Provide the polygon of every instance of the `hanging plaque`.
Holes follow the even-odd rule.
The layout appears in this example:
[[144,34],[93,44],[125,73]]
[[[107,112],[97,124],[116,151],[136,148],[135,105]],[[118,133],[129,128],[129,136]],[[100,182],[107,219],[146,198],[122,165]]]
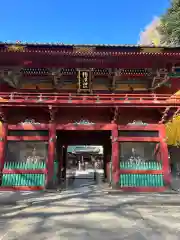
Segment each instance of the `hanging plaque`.
[[78,92],[89,92],[91,87],[91,72],[88,70],[79,70],[78,73]]

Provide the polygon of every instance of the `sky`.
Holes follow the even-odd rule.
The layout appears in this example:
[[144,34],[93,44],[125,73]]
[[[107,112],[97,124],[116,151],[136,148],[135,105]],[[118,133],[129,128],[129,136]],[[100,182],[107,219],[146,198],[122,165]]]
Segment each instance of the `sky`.
[[158,16],[164,13],[169,4],[169,0],[103,0],[105,1],[99,0],[45,0],[1,0],[0,8],[1,8],[0,20],[1,24],[0,29],[0,41],[13,42],[17,41],[26,42],[57,43],[56,42],[71,44],[136,44],[138,41],[140,32],[152,21],[153,17]]

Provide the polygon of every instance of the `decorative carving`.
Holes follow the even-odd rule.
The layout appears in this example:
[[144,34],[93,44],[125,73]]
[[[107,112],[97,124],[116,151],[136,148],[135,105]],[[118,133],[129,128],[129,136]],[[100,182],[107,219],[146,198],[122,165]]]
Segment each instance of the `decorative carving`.
[[25,151],[30,150],[30,152],[28,151],[29,154],[27,155],[29,155],[26,160],[27,163],[35,163],[33,164],[37,163],[41,163],[44,162],[44,157],[40,150],[40,149],[35,146],[34,145],[32,149],[30,145],[29,147],[30,148]]
[[142,68],[130,69],[132,68],[128,69],[117,69],[118,76],[150,76],[152,73],[152,69],[144,68],[146,69]]
[[6,82],[11,86],[15,88],[17,88],[18,87],[22,76],[21,69],[19,68],[15,69],[9,70],[2,69],[4,70],[0,70],[0,79],[4,80]]
[[146,126],[149,124],[142,122],[144,121],[139,120],[135,120],[131,123],[126,124],[129,125],[133,125],[142,126]]
[[55,88],[58,88],[60,78],[61,78],[63,74],[62,69],[63,68],[58,68],[60,69],[52,69],[53,84]]
[[88,120],[82,119],[82,120],[75,122],[74,125],[93,125],[96,123],[91,122]]
[[23,124],[28,124],[39,125],[40,123],[41,122],[36,122],[35,119],[25,119],[24,121],[19,124],[25,125]]
[[164,48],[156,47],[143,47],[145,48],[141,48],[140,51],[140,52],[149,53],[158,53],[163,52]]
[[15,43],[17,44],[11,45],[10,45],[5,46],[7,47],[7,51],[12,52],[24,52],[26,48],[25,46],[19,44],[19,42]]
[[112,79],[111,86],[109,90],[113,91],[111,92],[115,91],[116,87],[116,82],[117,76],[118,78],[120,74],[119,73],[119,69],[115,69],[114,71],[110,70],[112,71],[109,70],[109,74],[108,77],[110,78],[111,76]]
[[112,122],[116,122],[118,120],[119,112],[119,108],[117,107],[113,108],[112,111],[113,115]]
[[94,47],[73,47],[73,51],[76,53],[80,53],[85,54],[92,53],[97,49]]
[[119,138],[115,137],[113,138],[112,139],[112,143],[117,142],[119,140],[117,139]]
[[170,71],[169,76],[174,77],[179,77],[180,75],[180,65],[178,64],[174,65],[176,66],[172,66],[171,73]]
[[54,116],[55,118],[54,114],[55,115],[53,110],[51,110],[49,111],[50,117],[50,122],[53,122],[54,120]]
[[49,107],[48,105],[50,119],[50,122],[54,122],[55,118],[55,114],[57,113],[58,109],[59,108],[54,108],[50,105]]
[[96,103],[100,103],[100,101],[101,103],[100,98],[98,94],[96,97]]
[[169,112],[171,108],[172,107],[166,107],[165,111],[162,113],[162,117],[160,121],[159,120],[159,124],[163,124],[165,122]]
[[4,112],[2,108],[0,110],[0,117],[1,121],[5,122],[6,120],[5,112]]
[[167,69],[163,68],[164,69],[158,69],[156,72],[156,74],[153,79],[152,84],[151,90],[154,90],[166,84],[167,84],[167,83],[169,79],[168,73]]

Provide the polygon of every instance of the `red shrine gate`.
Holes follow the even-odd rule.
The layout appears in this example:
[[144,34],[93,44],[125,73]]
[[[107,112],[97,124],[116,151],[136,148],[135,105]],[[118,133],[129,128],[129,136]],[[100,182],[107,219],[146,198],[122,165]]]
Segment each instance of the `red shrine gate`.
[[[87,46],[34,44],[14,44],[0,43],[0,75],[1,79],[0,106],[1,125],[0,158],[1,189],[43,189],[52,185],[55,175],[55,162],[58,162],[60,172],[62,165],[62,158],[61,149],[64,144],[102,144],[105,150],[104,162],[108,167],[108,161],[112,160],[112,168],[110,172],[113,187],[130,191],[163,191],[170,181],[170,176],[164,122],[178,112],[180,108],[180,97],[173,95],[179,88],[179,69],[178,65],[180,50],[172,48],[109,46]],[[111,159],[107,156],[111,155]]]
[[[140,96],[141,99],[133,100],[138,95],[129,98],[128,102],[120,100],[116,107],[92,107],[91,103],[85,104],[86,108],[79,107],[83,105],[84,96],[64,96],[64,102],[68,106],[59,108],[53,105],[53,101],[52,97],[45,94],[40,94],[44,104],[35,102],[36,107],[23,107],[26,101],[34,101],[29,93],[30,100],[23,99],[24,94],[19,94],[14,96],[15,101],[11,103],[8,101],[3,104],[6,111],[7,123],[2,123],[2,137],[5,141],[1,141],[1,157],[2,175],[9,176],[24,174],[25,176],[29,175],[44,175],[45,182],[39,186],[5,186],[1,189],[42,189],[47,185],[51,183],[53,178],[54,164],[56,150],[61,149],[62,145],[92,144],[103,145],[105,150],[104,162],[108,164],[106,157],[111,153],[112,165],[112,179],[114,187],[128,191],[163,191],[166,186],[161,182],[161,186],[157,186],[153,183],[150,187],[146,182],[149,176],[154,177],[159,176],[163,176],[165,185],[170,182],[167,146],[165,142],[165,129],[163,124],[157,124],[157,116],[153,116],[151,110],[146,111],[146,106],[142,101],[143,97]],[[46,163],[43,168],[33,169],[32,165],[29,170],[13,166],[6,168],[4,155],[5,147],[8,140],[8,144],[25,142],[29,143],[38,142],[47,146],[47,154]],[[159,168],[143,166],[140,170],[136,167],[125,166],[121,164],[124,161],[121,152],[129,153],[133,147],[140,149],[141,152],[147,152],[149,147],[151,152],[153,151],[156,156],[156,161],[159,161]],[[143,176],[144,174],[147,178],[141,186],[136,186],[137,179],[130,181],[127,176]],[[145,104],[154,105],[153,95],[149,94],[143,98],[148,98]],[[71,132],[86,132],[85,137],[78,137],[76,133],[71,136]],[[131,105],[134,101],[139,102],[139,107],[135,112]],[[79,102],[75,107],[71,107],[73,103],[69,103],[69,98],[74,99]],[[62,168],[62,157],[60,153],[58,156],[59,168]],[[16,113],[19,102],[21,102],[21,112]],[[104,95],[109,101],[113,101],[113,96]],[[44,101],[50,102],[49,108],[45,108]],[[164,101],[159,100],[158,106],[164,105]],[[28,122],[29,117],[33,117],[34,121]],[[115,98],[121,97],[122,98],[128,96],[116,95]],[[41,97],[39,94],[33,94],[33,96]],[[10,105],[14,105],[10,113]],[[140,115],[143,121],[138,121]],[[16,151],[20,146],[16,145]],[[94,106],[95,101],[91,100]],[[106,132],[111,134],[101,134]],[[26,119],[25,121],[21,122],[22,119]],[[127,179],[123,180],[124,175]],[[58,95],[54,97],[62,97]],[[124,181],[124,185],[120,184]]]

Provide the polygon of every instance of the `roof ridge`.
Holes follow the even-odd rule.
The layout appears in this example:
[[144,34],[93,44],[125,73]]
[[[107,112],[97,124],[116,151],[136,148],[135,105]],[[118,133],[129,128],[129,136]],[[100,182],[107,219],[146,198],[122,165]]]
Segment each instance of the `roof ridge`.
[[160,46],[147,45],[135,44],[71,44],[60,42],[23,42],[19,41],[15,42],[8,41],[6,42],[0,41],[0,46],[1,44],[12,45],[16,45],[14,44],[23,45],[32,45],[36,46],[41,45],[41,46],[45,45],[54,46],[77,47],[128,47],[139,48],[137,47],[144,48],[180,48],[177,46]]

